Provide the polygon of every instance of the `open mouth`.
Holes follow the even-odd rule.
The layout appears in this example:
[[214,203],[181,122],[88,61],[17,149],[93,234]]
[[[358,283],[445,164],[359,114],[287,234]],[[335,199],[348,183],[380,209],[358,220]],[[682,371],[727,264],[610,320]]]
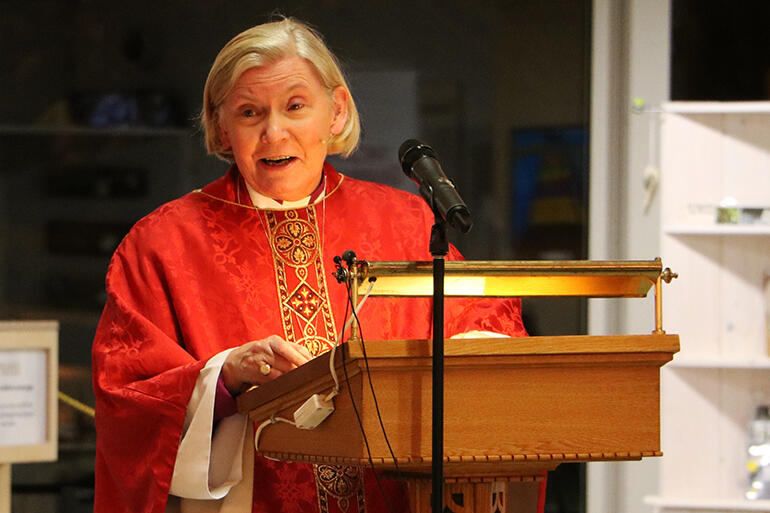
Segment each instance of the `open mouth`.
[[259,159],[264,163],[270,166],[279,166],[287,164],[291,162],[296,159],[296,157],[290,156],[278,156],[280,157],[266,158]]

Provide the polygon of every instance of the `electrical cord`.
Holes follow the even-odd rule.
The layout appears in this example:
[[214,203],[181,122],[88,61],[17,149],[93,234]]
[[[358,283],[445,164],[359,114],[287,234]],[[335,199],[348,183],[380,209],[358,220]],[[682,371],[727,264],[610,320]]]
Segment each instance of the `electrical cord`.
[[[378,402],[371,379],[371,372],[369,366],[368,357],[366,350],[360,321],[358,317],[358,312],[363,301],[362,301],[357,309],[352,312],[357,322],[359,334],[361,341],[362,352],[364,359],[369,386],[374,402],[375,408],[380,426],[387,446],[394,463],[397,473],[400,477],[401,473],[394,452],[388,438],[384,425]],[[373,283],[371,283],[364,299],[369,296],[372,289]],[[348,289],[348,300],[352,306],[352,299],[349,286]]]
[[335,398],[339,394],[340,390],[340,386],[338,377],[336,371],[335,364],[334,366],[336,352],[338,345],[334,345],[330,351],[329,366],[330,372],[335,384],[333,390],[323,399],[328,402]]
[[[356,318],[366,370],[369,386],[374,402],[379,424],[390,454],[393,460],[397,475],[399,479],[403,479],[398,463],[386,432],[371,378],[371,373],[369,365],[361,323],[358,314],[363,303],[363,299],[356,309],[351,309],[353,317]],[[391,513],[393,511],[382,486],[379,475],[375,469],[369,445],[358,410],[355,403],[349,383],[349,378],[344,358],[343,361],[343,369],[348,386],[348,390],[351,402],[358,421],[367,451],[369,463],[372,469],[379,489],[385,501],[387,508]],[[351,292],[349,283],[347,284],[348,304],[346,306],[345,315],[347,316],[348,308],[353,305]],[[370,281],[370,286],[365,296],[364,300],[368,297],[372,289],[373,283]]]
[[[374,477],[381,495],[385,503],[387,509],[389,513],[393,513],[393,509],[383,487],[379,476],[375,468],[368,440],[364,428],[360,414],[356,405],[350,384],[350,381],[344,357],[342,360],[343,368],[349,396],[363,439],[367,453],[369,464],[373,472]],[[358,333],[361,333],[360,328]]]
[[[330,353],[329,366],[331,374],[335,384],[334,389],[325,397],[325,401],[330,401],[339,394],[340,386],[334,363],[338,344],[337,344],[332,347]],[[374,283],[371,282],[362,300],[353,313],[354,315],[348,319],[341,332],[341,336],[344,336],[344,334],[352,322],[353,318],[358,319],[357,314],[361,309],[364,303],[369,296],[373,288]],[[352,301],[347,302],[343,319],[347,319],[348,317],[349,306],[352,305]],[[350,298],[350,292],[348,288],[348,297]]]
[[[372,291],[374,285],[374,281],[370,280],[368,289],[364,295],[363,299],[361,300],[350,318],[348,318],[343,328],[342,333],[344,333],[350,326],[354,318],[358,322],[358,312],[360,312],[362,307],[370,295]],[[352,301],[351,294],[349,286],[347,288],[349,305],[353,306],[352,305]],[[348,305],[346,305],[345,315],[347,318]]]
[[[254,442],[256,451],[259,452],[259,439],[264,428],[270,425],[280,422],[286,423],[295,426],[296,424],[292,421],[288,419],[280,417],[274,417],[274,416],[262,422],[257,429],[255,435],[255,440]],[[264,458],[269,459],[273,461],[281,461],[281,460],[263,455]]]

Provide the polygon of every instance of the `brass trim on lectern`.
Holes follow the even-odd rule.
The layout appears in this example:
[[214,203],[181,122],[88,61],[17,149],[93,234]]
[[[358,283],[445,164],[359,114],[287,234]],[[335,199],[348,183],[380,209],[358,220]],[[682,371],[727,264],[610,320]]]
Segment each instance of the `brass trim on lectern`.
[[[648,261],[592,261],[588,260],[542,261],[446,261],[444,295],[448,297],[581,297],[602,298],[644,298],[651,288],[655,288],[654,334],[664,334],[662,323],[662,282],[669,282],[678,275],[667,268],[663,270],[661,258]],[[354,308],[359,302],[360,288],[366,281],[371,285],[368,295],[394,297],[430,297],[433,292],[432,261],[372,261],[358,260],[352,265],[349,277]],[[353,340],[357,339],[357,322],[354,318],[352,325]]]
[[[496,297],[553,296],[592,297],[644,297],[660,275],[662,266],[660,260],[648,261],[467,261],[448,261],[445,265],[445,295],[467,297],[483,296]],[[374,280],[371,296],[432,296],[432,262],[372,262],[360,261],[359,280]]]

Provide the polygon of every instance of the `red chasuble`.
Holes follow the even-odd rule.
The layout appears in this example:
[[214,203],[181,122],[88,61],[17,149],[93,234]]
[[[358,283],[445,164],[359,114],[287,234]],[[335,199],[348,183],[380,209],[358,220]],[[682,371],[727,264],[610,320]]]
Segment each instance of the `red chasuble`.
[[[200,370],[211,356],[226,349],[275,334],[307,347],[313,355],[321,354],[337,342],[344,320],[347,290],[331,278],[334,257],[350,249],[367,260],[431,260],[428,245],[433,216],[420,197],[387,187],[344,177],[325,164],[325,197],[311,206],[288,210],[255,209],[235,167],[211,185],[164,205],[138,222],[122,242],[112,258],[107,276],[107,302],[94,340],[93,359],[97,438],[95,513],[164,512],[188,403]],[[272,462],[257,456],[254,467],[253,512],[378,513],[388,511],[370,469]],[[365,340],[430,338],[430,299],[370,298],[359,314]],[[470,330],[485,330],[517,336],[526,335],[520,317],[520,300],[447,300],[446,336]],[[408,511],[405,494],[400,483],[383,482],[393,511]],[[461,258],[453,247],[448,258]]]

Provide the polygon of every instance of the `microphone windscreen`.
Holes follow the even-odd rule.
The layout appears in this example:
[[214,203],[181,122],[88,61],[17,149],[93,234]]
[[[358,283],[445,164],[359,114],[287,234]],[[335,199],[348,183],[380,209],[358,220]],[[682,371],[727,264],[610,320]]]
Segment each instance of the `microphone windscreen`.
[[418,160],[423,157],[430,157],[438,161],[438,157],[432,148],[428,145],[416,139],[410,139],[401,144],[399,151],[399,160],[402,166],[404,173],[411,178],[412,176],[412,165]]

